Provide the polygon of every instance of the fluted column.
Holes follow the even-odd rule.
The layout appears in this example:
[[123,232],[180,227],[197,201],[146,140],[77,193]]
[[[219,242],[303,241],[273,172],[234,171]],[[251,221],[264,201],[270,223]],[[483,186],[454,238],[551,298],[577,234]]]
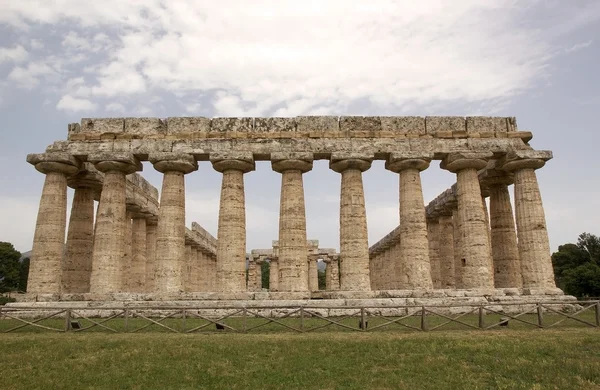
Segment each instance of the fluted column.
[[279,285],[279,267],[278,260],[274,257],[273,256],[270,260],[269,275],[269,291],[278,291]]
[[146,225],[146,266],[145,285],[144,292],[153,292],[155,287],[154,283],[154,279],[156,252],[156,235],[157,221],[153,218],[148,218]]
[[38,171],[46,175],[40,201],[33,243],[28,282],[27,292],[36,294],[61,294],[61,263],[63,258],[66,222],[67,192],[67,177],[76,173],[79,169],[80,163],[71,156],[64,154],[57,155],[45,154],[27,155],[27,161],[35,166]]
[[454,241],[452,215],[441,214],[439,218],[439,249],[440,271],[440,280],[441,288],[446,289],[455,287],[455,275],[454,268],[455,264],[454,253]]
[[309,291],[308,280],[306,224],[304,193],[302,175],[312,169],[312,156],[304,155],[297,157],[293,155],[279,156],[273,153],[272,169],[282,174],[282,180],[280,206],[279,233],[278,266],[279,272],[278,291]]
[[146,215],[142,213],[133,214],[132,227],[132,258],[130,272],[130,277],[129,290],[132,292],[145,292],[147,256],[147,234]]
[[222,182],[219,215],[217,252],[217,275],[220,291],[229,292],[235,292],[246,291],[246,216],[245,211],[244,174],[254,170],[255,166],[251,156],[244,158],[240,155],[240,159],[212,160],[214,169],[222,173]]
[[[337,255],[330,256],[329,261],[327,265],[326,272],[326,281],[329,280],[327,289],[329,291],[336,291],[340,290],[339,267],[339,255],[335,254]],[[328,275],[327,272],[328,268],[329,270]]]
[[318,257],[314,256],[309,256],[308,258],[309,276],[309,287],[310,291],[317,291],[319,290],[318,281],[318,269],[317,265]]
[[463,260],[462,251],[462,242],[463,244],[462,234],[460,228],[460,216],[456,207],[452,211],[453,244],[454,268],[454,285],[456,289],[463,289],[462,272],[464,264]]
[[133,213],[130,211],[126,211],[125,231],[124,238],[124,252],[120,263],[121,265],[121,269],[120,273],[121,277],[121,286],[119,291],[126,292],[132,291],[130,288],[131,279],[132,263],[133,252],[132,251],[132,237],[133,233],[132,224]]
[[256,282],[255,283],[256,287],[256,291],[261,291],[262,289],[262,265],[264,260],[263,260],[259,258],[256,262],[257,266],[256,271],[256,279],[255,277]]
[[182,268],[185,258],[185,180],[184,175],[197,170],[198,166],[192,155],[160,153],[150,156],[150,160],[156,170],[163,173],[163,181],[160,199],[159,217],[157,228],[154,292],[161,294],[171,294],[183,291]]
[[[489,189],[486,187],[482,187],[482,205],[484,213],[485,221],[485,225],[488,239],[489,257],[489,265],[488,263],[489,270],[492,280],[492,284],[495,285],[494,277],[495,278],[493,253],[492,248],[491,234],[490,223],[489,211],[487,205],[486,199],[489,195]],[[481,181],[479,186],[482,186]]]
[[192,247],[192,243],[187,243],[186,241],[185,246],[185,258],[182,267],[182,279],[183,289],[185,292],[189,292],[193,291],[191,287],[192,279],[192,274],[191,276],[193,262],[195,259],[195,254]]
[[384,285],[386,289],[398,290],[401,289],[409,289],[409,283],[405,265],[402,260],[401,251],[400,234],[398,232],[394,240],[390,241],[389,246],[386,250],[386,265],[387,271],[384,273],[385,279]]
[[90,289],[90,293],[103,294],[121,291],[121,275],[123,258],[125,253],[125,238],[127,230],[126,197],[126,175],[141,169],[141,164],[131,155],[106,155],[88,156],[89,161],[95,162],[95,166],[99,171],[104,172],[104,182],[97,213],[96,220]]
[[247,272],[248,273],[247,280],[247,291],[256,291],[256,273],[257,265],[255,261],[251,259],[248,263],[248,267]]
[[368,234],[362,173],[371,167],[371,160],[366,158],[342,158],[333,156],[329,168],[341,174],[340,211],[340,264],[341,282],[340,289],[344,291],[367,291],[371,290],[369,274]]
[[493,185],[490,185],[490,212],[492,253],[495,272],[494,279],[496,288],[518,288],[522,287],[522,281],[518,251],[514,217],[508,187],[508,180],[503,182],[497,182]]
[[208,256],[209,261],[208,262],[209,266],[208,273],[208,277],[209,281],[208,282],[209,288],[211,292],[217,291],[221,291],[218,281],[217,274],[217,259],[216,254],[210,253]]
[[520,260],[523,288],[546,288],[551,289],[556,288],[554,278],[545,215],[535,170],[544,166],[546,161],[552,157],[551,152],[543,151],[518,151],[507,154],[501,164],[503,170],[514,173],[514,194],[519,256]]
[[427,220],[427,230],[429,246],[429,252],[431,271],[431,276],[432,280],[433,288],[437,289],[441,288],[441,281],[440,258],[439,254],[440,250],[439,241],[439,222],[437,218],[438,217]]
[[400,194],[399,198],[400,208],[400,258],[407,280],[409,289],[433,289],[432,281],[426,218],[421,182],[420,172],[429,167],[430,157],[402,159],[404,158],[395,159],[392,156],[386,163],[386,168],[400,175]]
[[478,288],[482,289],[493,288],[493,279],[489,269],[491,263],[488,230],[482,202],[480,185],[477,171],[487,165],[486,159],[492,157],[491,153],[458,153],[448,155],[442,163],[442,168],[457,174],[457,194],[459,229],[461,237],[461,271],[462,287],[468,289]]
[[76,186],[74,194],[68,230],[65,252],[65,258],[62,264],[62,293],[85,293],[89,292],[92,266],[92,259],[94,235],[94,201],[95,189],[85,186]]

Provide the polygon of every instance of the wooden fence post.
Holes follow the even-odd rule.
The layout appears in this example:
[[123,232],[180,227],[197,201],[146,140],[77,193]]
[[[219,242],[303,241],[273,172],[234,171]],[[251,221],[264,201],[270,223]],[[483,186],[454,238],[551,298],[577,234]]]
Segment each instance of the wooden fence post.
[[303,332],[304,330],[304,308],[302,305],[300,308],[300,319],[301,319],[300,324],[300,328]]
[[543,319],[542,306],[539,302],[537,305],[537,312],[538,326],[541,328],[543,328]]
[[482,329],[485,327],[484,320],[484,311],[483,306],[479,306],[478,313],[479,320],[478,323],[480,329]]
[[67,332],[71,330],[71,310],[69,309],[67,309],[65,313],[65,320],[64,327],[64,331]]
[[596,326],[599,327],[600,327],[600,301],[597,301],[595,305],[595,318]]
[[362,331],[367,331],[367,326],[365,312],[365,308],[363,307],[361,307],[361,327]]
[[185,334],[186,328],[186,311],[184,308],[182,311],[182,332],[184,332]]
[[247,310],[245,306],[243,308],[243,332],[246,333],[247,331]]
[[129,310],[127,309],[125,309],[124,314],[124,319],[125,333],[128,333],[129,331]]
[[426,317],[426,313],[425,308],[426,307],[422,306],[421,313],[421,330],[423,331],[427,331]]

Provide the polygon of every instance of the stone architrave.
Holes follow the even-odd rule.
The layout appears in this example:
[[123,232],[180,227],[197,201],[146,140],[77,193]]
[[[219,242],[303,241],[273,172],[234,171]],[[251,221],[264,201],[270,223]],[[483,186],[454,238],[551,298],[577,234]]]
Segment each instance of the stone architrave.
[[27,161],[35,166],[36,170],[46,175],[39,206],[31,256],[27,292],[34,294],[61,294],[61,266],[64,250],[67,204],[67,177],[73,175],[80,170],[80,162],[70,155],[62,154],[48,154],[32,154],[27,156]]
[[163,174],[163,181],[160,199],[159,217],[157,227],[154,291],[159,294],[171,294],[183,292],[182,268],[185,260],[185,175],[198,169],[197,163],[191,155],[171,153],[158,153],[149,155],[149,159],[155,169]]
[[429,246],[429,253],[431,269],[431,276],[432,280],[433,288],[437,289],[441,288],[441,273],[440,258],[439,254],[440,250],[439,236],[439,232],[440,228],[438,219],[434,218],[427,221],[428,236]]
[[455,284],[454,268],[455,264],[454,253],[454,240],[452,216],[450,215],[440,215],[439,220],[439,249],[440,271],[440,280],[441,288],[444,289],[453,288]]
[[88,186],[76,186],[74,194],[68,230],[65,257],[62,267],[62,293],[88,293],[90,288],[90,281],[92,266],[92,261],[94,234],[94,198],[96,190]]
[[508,186],[511,181],[508,177],[504,177],[500,176],[495,178],[494,182],[489,184],[490,192],[490,211],[491,233],[492,254],[494,266],[494,282],[496,288],[518,288],[522,287],[521,269],[518,252],[515,224]]
[[157,220],[153,218],[149,218],[146,222],[146,265],[145,288],[144,287],[145,292],[150,292],[154,291],[154,274],[155,270],[156,248],[156,236]]
[[462,288],[469,289],[488,289],[493,288],[493,277],[490,271],[491,258],[490,260],[489,234],[482,202],[480,185],[477,171],[487,166],[487,159],[493,157],[492,153],[482,152],[484,153],[459,153],[449,154],[442,162],[441,167],[457,174],[457,194],[459,229],[461,239],[461,274]]
[[420,172],[428,168],[432,156],[423,156],[397,157],[393,154],[386,163],[386,169],[399,173],[400,179],[400,262],[407,279],[407,289],[433,289],[429,253],[429,244],[427,234],[427,223],[421,183]]
[[121,291],[121,276],[123,258],[125,253],[125,238],[127,230],[126,193],[126,175],[142,169],[141,165],[133,155],[127,154],[113,153],[109,154],[88,155],[88,161],[95,163],[95,168],[104,173],[104,181],[96,218],[96,222],[92,266],[92,272],[90,282],[90,292],[96,294],[107,294]]
[[549,242],[544,210],[535,170],[544,166],[546,161],[552,158],[552,152],[523,150],[519,151],[509,152],[500,163],[500,168],[508,172],[514,172],[514,194],[518,249],[521,267],[523,288],[556,289],[550,253]]
[[247,155],[240,154],[239,156],[219,156],[211,159],[214,169],[222,173],[222,181],[219,214],[217,253],[217,275],[220,291],[229,292],[237,292],[246,291],[246,225],[244,180],[243,175],[255,169],[255,165],[251,154]]
[[329,168],[341,174],[340,211],[340,266],[341,280],[340,289],[344,291],[370,291],[368,234],[362,173],[370,168],[372,159],[363,156],[357,157],[339,156],[333,155]]
[[312,169],[312,156],[307,154],[294,155],[294,154],[272,153],[272,169],[282,174],[280,209],[279,232],[278,267],[279,276],[278,285],[278,291],[293,292],[309,292],[308,279],[307,252],[306,219],[303,183],[302,175]]

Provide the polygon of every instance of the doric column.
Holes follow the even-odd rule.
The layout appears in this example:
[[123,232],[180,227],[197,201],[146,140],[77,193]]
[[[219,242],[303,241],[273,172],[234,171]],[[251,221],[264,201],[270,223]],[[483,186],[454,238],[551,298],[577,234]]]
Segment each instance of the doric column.
[[256,291],[256,273],[257,265],[255,261],[251,258],[248,262],[247,277],[247,291]]
[[121,275],[123,259],[125,252],[125,238],[127,230],[126,195],[126,175],[142,169],[141,164],[131,154],[120,154],[114,153],[106,155],[102,154],[88,156],[88,161],[93,162],[98,170],[104,172],[104,181],[96,218],[96,222],[90,288],[90,293],[103,294],[121,291]]
[[371,167],[371,158],[365,157],[353,158],[333,155],[330,164],[331,169],[341,174],[340,213],[340,264],[341,282],[340,289],[344,291],[367,291],[371,290],[369,274],[368,234],[362,173]]
[[455,287],[455,283],[454,268],[455,264],[454,253],[454,241],[452,215],[444,214],[439,215],[439,248],[440,270],[440,276],[441,288],[446,289]]
[[74,174],[79,170],[80,162],[68,154],[31,154],[27,156],[27,161],[35,166],[38,171],[46,175],[39,206],[32,251],[27,289],[28,293],[46,294],[59,294],[61,290],[61,263],[63,258],[66,222],[67,192],[67,177]]
[[452,210],[453,246],[454,266],[454,285],[456,289],[463,289],[462,274],[463,265],[462,248],[462,236],[460,228],[460,218],[457,207]]
[[549,242],[544,211],[538,183],[535,170],[544,166],[546,161],[552,158],[552,153],[548,151],[523,150],[508,153],[499,164],[502,170],[514,173],[514,194],[519,256],[523,283],[523,288],[556,288],[550,253]]
[[68,229],[64,260],[62,264],[62,293],[85,293],[89,292],[92,266],[92,259],[94,235],[94,197],[99,195],[101,187],[101,182],[99,181],[92,186],[88,183],[75,181],[73,185],[75,188]]
[[195,254],[192,247],[192,243],[185,242],[185,257],[184,262],[182,268],[182,279],[183,289],[185,292],[189,292],[193,291],[191,287],[192,281],[192,275],[191,275],[193,263],[195,260]]
[[185,258],[185,180],[184,175],[199,169],[197,163],[191,155],[168,153],[158,153],[149,155],[150,161],[156,170],[163,173],[163,181],[160,199],[159,218],[157,228],[155,272],[155,292],[161,294],[169,294],[181,292],[183,288],[181,271]]
[[437,289],[441,288],[441,279],[440,260],[439,253],[440,249],[439,244],[439,222],[437,216],[427,220],[427,228],[429,247],[429,254],[431,269],[431,276],[432,280],[433,288]]
[[385,289],[397,290],[400,289],[406,289],[410,288],[406,271],[406,268],[402,261],[400,240],[401,240],[399,232],[394,233],[394,239],[388,242],[388,246],[385,251],[385,256],[386,272],[384,272],[384,285]]
[[308,282],[307,251],[306,220],[304,194],[302,174],[312,170],[312,155],[304,153],[294,154],[272,153],[272,169],[282,174],[282,180],[280,206],[279,235],[278,263],[279,272],[278,291],[309,291]]
[[130,272],[129,290],[132,292],[144,292],[145,290],[146,279],[147,251],[147,216],[144,212],[133,213],[132,230],[132,258]]
[[222,182],[219,213],[217,255],[217,275],[220,291],[229,292],[235,292],[246,291],[246,225],[245,202],[244,183],[243,174],[255,170],[255,165],[251,154],[225,158],[221,156],[211,159],[214,169],[222,173]]
[[221,291],[218,281],[217,276],[217,259],[216,254],[210,253],[208,256],[209,262],[208,260],[209,267],[208,271],[208,275],[209,283],[208,281],[209,288],[211,292],[217,291]]
[[125,230],[124,239],[124,251],[121,262],[121,269],[120,273],[121,277],[121,286],[119,291],[126,292],[130,292],[131,275],[132,267],[132,239],[133,231],[132,226],[133,212],[128,210],[126,212]]
[[146,224],[146,268],[145,285],[144,292],[150,292],[154,291],[154,279],[156,252],[156,238],[157,218],[152,217],[147,219]]
[[489,188],[483,186],[481,182],[480,183],[482,193],[481,193],[483,212],[484,210],[485,224],[488,239],[489,257],[489,265],[488,263],[489,270],[492,280],[492,284],[496,285],[495,284],[494,279],[494,264],[493,257],[491,236],[490,221],[489,213],[486,199],[489,195]]
[[493,288],[493,281],[489,266],[491,263],[488,230],[482,202],[480,185],[477,171],[487,165],[486,159],[492,157],[492,152],[487,153],[456,153],[450,154],[443,160],[441,167],[455,173],[457,177],[457,194],[459,229],[461,237],[461,271],[462,287],[467,289],[482,288]]
[[409,289],[433,289],[429,254],[429,245],[427,235],[427,224],[421,183],[420,172],[428,167],[432,156],[416,156],[409,158],[397,157],[392,155],[386,163],[386,169],[400,174],[400,194],[399,198],[400,208],[400,261],[407,279]]
[[256,291],[261,291],[262,289],[262,265],[264,261],[265,260],[260,257],[256,259],[257,268],[256,269],[256,284],[255,282],[256,287]]
[[518,253],[516,232],[512,206],[508,189],[508,185],[512,183],[512,176],[504,172],[487,169],[487,176],[484,180],[489,189],[490,197],[490,205],[491,243],[494,272],[494,283],[496,288],[518,288],[522,287],[522,282],[519,257]]
[[276,257],[271,257],[270,259],[269,274],[269,291],[278,291],[279,285],[279,266],[278,261]]
[[310,291],[317,291],[319,290],[318,281],[318,256],[314,255],[310,255],[309,257],[308,255],[309,281],[309,287]]
[[336,291],[340,290],[339,269],[339,255],[336,254],[329,257],[329,261],[326,268],[326,281],[327,285],[326,290],[331,291]]

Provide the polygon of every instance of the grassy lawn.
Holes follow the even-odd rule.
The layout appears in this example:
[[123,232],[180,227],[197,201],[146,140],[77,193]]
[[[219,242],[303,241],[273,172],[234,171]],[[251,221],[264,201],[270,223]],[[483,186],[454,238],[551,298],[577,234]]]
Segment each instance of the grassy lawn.
[[247,389],[458,389],[462,388],[539,389],[589,389],[600,388],[600,330],[591,328],[561,328],[540,330],[507,329],[492,331],[444,331],[425,333],[380,332],[372,333],[347,332],[236,334],[168,334],[155,332],[135,334],[81,333],[55,334],[22,333],[0,334],[0,385],[3,389],[100,388],[175,389],[188,388]]

